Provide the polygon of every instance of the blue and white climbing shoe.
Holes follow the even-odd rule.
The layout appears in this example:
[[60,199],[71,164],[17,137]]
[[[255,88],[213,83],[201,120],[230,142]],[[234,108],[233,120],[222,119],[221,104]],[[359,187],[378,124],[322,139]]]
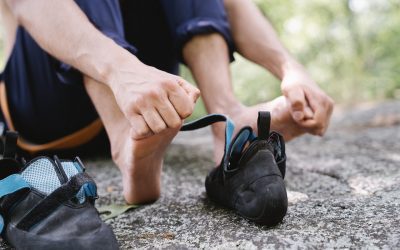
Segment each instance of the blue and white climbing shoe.
[[286,164],[285,145],[282,136],[275,132],[270,132],[270,122],[271,120],[269,112],[259,112],[258,121],[258,137],[254,135],[253,130],[249,127],[242,128],[233,140],[231,140],[234,129],[234,125],[230,119],[223,115],[213,114],[183,126],[182,131],[191,130],[201,128],[216,122],[226,122],[225,143],[224,155],[219,166],[211,171],[206,178],[205,183],[206,191],[209,198],[218,204],[234,210],[240,215],[250,220],[263,225],[273,226],[281,222],[286,214],[288,203],[286,190],[283,179],[285,175]]
[[78,157],[72,161],[62,160],[57,158],[39,157],[24,165],[15,159],[17,133],[7,132],[3,157],[0,161],[0,227],[2,237],[11,245],[17,249],[118,249],[118,244],[112,230],[100,218],[94,204],[97,195],[95,182],[85,171],[84,167]]

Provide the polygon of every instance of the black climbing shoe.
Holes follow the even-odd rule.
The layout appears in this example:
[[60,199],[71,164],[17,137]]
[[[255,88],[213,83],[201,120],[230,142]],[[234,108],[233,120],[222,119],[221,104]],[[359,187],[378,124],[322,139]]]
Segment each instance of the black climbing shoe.
[[234,210],[240,215],[250,220],[263,225],[273,226],[281,222],[286,214],[288,203],[286,189],[283,181],[285,173],[285,161],[286,161],[284,140],[282,136],[275,132],[270,132],[270,116],[269,112],[259,112],[258,123],[258,138],[254,135],[252,129],[249,127],[242,128],[232,141],[230,139],[234,128],[232,123],[227,117],[220,115],[211,115],[186,125],[181,130],[190,130],[206,126],[214,122],[227,121],[226,129],[225,150],[223,158],[219,166],[211,171],[206,178],[205,185],[208,197],[218,204]]
[[27,164],[21,163],[15,159],[15,154],[17,134],[8,132],[6,138],[3,157],[0,161],[0,230],[4,239],[11,245],[17,249],[119,249],[118,244],[112,230],[101,220],[93,202],[97,197],[96,186],[93,180],[85,172],[84,166],[78,158],[71,161],[42,157],[35,158]]

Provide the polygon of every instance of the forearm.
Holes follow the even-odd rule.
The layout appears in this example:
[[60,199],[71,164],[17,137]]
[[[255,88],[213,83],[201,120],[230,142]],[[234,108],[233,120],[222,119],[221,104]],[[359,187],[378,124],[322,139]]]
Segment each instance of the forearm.
[[133,63],[138,63],[137,59],[109,38],[104,35],[93,26],[74,1],[70,0],[57,1],[45,0],[22,0],[16,1],[8,0],[7,2],[14,15],[18,20],[19,24],[24,27],[41,47],[51,55],[66,63],[71,65],[87,75],[100,82],[109,83],[114,68],[119,66],[117,64],[127,60]]
[[301,67],[287,51],[279,40],[277,34],[272,26],[262,14],[255,4],[250,0],[223,0],[227,11],[229,22],[231,26],[232,33],[238,52],[246,58],[264,67],[280,79],[282,79],[285,71],[291,67]]

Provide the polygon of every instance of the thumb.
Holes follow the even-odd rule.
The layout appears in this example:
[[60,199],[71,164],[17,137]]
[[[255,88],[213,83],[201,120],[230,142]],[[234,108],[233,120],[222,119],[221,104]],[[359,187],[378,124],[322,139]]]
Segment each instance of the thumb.
[[294,88],[288,91],[287,90],[286,96],[289,102],[290,106],[290,111],[294,120],[296,121],[300,121],[304,119],[306,115],[305,112],[305,108],[307,105],[305,96],[304,91],[300,88]]
[[193,101],[195,103],[199,97],[200,95],[200,93],[199,89],[184,80],[179,80],[178,83],[186,92],[190,97]]

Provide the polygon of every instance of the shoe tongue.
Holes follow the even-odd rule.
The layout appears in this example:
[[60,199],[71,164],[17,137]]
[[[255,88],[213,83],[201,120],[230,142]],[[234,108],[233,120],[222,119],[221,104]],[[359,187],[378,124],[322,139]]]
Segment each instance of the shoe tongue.
[[46,157],[41,157],[35,159],[28,163],[26,167],[21,174],[25,181],[29,183],[32,187],[43,193],[47,195],[51,193],[59,187],[61,186],[61,181],[59,177],[59,173],[57,173],[55,164],[52,160]]
[[240,131],[234,139],[230,150],[230,154],[229,161],[228,170],[232,170],[238,167],[238,163],[242,156],[244,150],[248,142],[254,139],[255,137],[251,128],[249,127],[245,127]]
[[[58,165],[54,160],[47,157],[40,157],[33,160],[27,164],[21,175],[26,182],[32,187],[44,194],[48,195],[53,192],[72,177],[82,171],[79,165],[74,162],[70,161],[59,161]],[[83,188],[78,192],[77,197],[80,203],[84,202],[85,198]],[[56,157],[56,161],[58,160]]]

